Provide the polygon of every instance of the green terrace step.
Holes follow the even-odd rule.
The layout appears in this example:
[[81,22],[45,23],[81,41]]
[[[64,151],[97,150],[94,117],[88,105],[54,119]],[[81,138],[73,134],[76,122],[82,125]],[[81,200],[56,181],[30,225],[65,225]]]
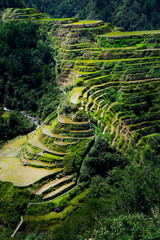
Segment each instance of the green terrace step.
[[80,72],[85,72],[83,73],[87,72],[85,73],[90,72],[100,70],[98,67],[94,66],[87,66],[79,65],[75,64],[73,69],[74,69]]
[[[65,142],[56,140],[55,139],[54,144],[56,144],[60,146],[65,146],[77,144],[77,141],[71,142]],[[71,130],[71,132],[72,132],[72,131]]]
[[[141,67],[137,68],[139,67],[135,68],[127,68],[126,71],[126,75],[128,73],[132,74],[137,73],[150,72],[151,70],[151,66],[146,66],[148,67],[142,67],[144,68]],[[153,68],[152,66],[152,71],[158,69],[159,69],[160,66],[154,66]]]
[[110,50],[115,51],[119,50],[117,51],[122,50],[122,51],[125,50],[123,51],[130,50],[134,50],[138,48],[136,47],[132,47],[134,46],[128,47],[114,47],[114,44],[113,47],[109,48],[104,48],[106,47],[102,48],[104,52],[106,51],[110,51]]
[[127,99],[131,97],[132,99],[132,94],[134,98],[137,97],[135,98],[139,97],[143,97],[145,94],[145,97],[147,93],[150,94],[154,94],[159,92],[160,90],[160,83],[157,83],[156,86],[153,87],[152,85],[152,89],[150,86],[150,89],[144,90],[144,86],[141,90],[141,88],[139,88],[133,92],[129,92],[125,93],[124,91],[123,96],[123,98],[127,98]]
[[[154,82],[158,82],[160,79],[160,78],[147,78],[149,79],[144,79],[128,80],[128,79],[124,81],[120,80],[122,81],[117,81],[119,80],[111,82],[113,85],[128,86],[128,87],[135,86],[135,84],[138,84],[136,83],[140,84],[145,83],[143,84],[148,83],[154,81]],[[99,79],[95,79],[96,81],[93,81],[91,78],[91,82],[89,79],[87,82],[88,85],[88,82],[90,87],[91,83],[95,84],[99,85],[98,84],[102,82],[103,81],[97,81]],[[107,78],[106,80],[106,85],[107,83]]]
[[143,122],[130,125],[127,126],[130,131],[136,131],[134,130],[144,129],[146,127],[152,126],[154,124],[159,124],[160,122],[159,118],[158,120],[147,121]]
[[85,111],[88,111],[88,107],[89,108],[91,112],[92,108],[94,108],[95,104],[98,99],[100,100],[101,98],[105,97],[106,93],[107,92],[105,92],[101,94],[96,97],[94,98],[96,99],[92,99],[92,97],[90,97],[89,96],[88,101],[85,107]]
[[65,28],[83,28],[98,27],[104,25],[103,21],[89,20],[80,20],[82,21],[77,21],[77,22],[64,25],[62,26]]
[[78,133],[89,132],[93,130],[91,129],[87,129],[89,130],[71,130],[72,133]]
[[[63,133],[64,134],[58,134],[54,133],[53,132],[52,137],[56,139],[60,139],[64,141],[65,140],[70,140],[68,139],[72,140],[85,139],[90,139],[94,137],[95,136],[86,136],[82,137],[81,135],[81,137],[75,136],[68,136]],[[66,144],[66,142],[64,146],[68,146],[70,144]],[[45,134],[44,130],[43,133],[44,134]]]
[[[90,110],[91,112],[93,111],[97,103],[97,100],[100,100],[101,101],[103,100],[103,97],[105,97],[106,93],[104,93],[98,96],[93,100],[92,105],[91,104],[89,105],[90,106]],[[101,99],[102,99],[102,100]]]
[[159,36],[160,35],[160,31],[145,31],[141,32],[110,32],[110,33],[99,36],[98,37],[100,42],[103,47],[107,48],[118,47],[128,47],[129,45],[132,46],[144,48],[149,47],[149,48],[152,47],[157,46],[157,42],[155,36]]
[[[79,64],[87,64],[92,65],[93,63],[93,66],[97,64],[104,63],[108,63],[106,62],[110,63],[119,62],[117,63],[122,62],[131,62],[132,65],[132,61],[134,63],[136,63],[137,60],[139,64],[140,63],[143,62],[142,63],[148,60],[149,61],[150,59],[150,61],[154,59],[155,61],[159,61],[160,59],[160,57],[145,57],[143,58],[137,58],[121,59],[117,59],[101,60],[77,60],[71,59],[73,60],[63,60],[65,63],[65,61],[70,62],[75,62]],[[140,61],[141,59],[141,62]]]
[[90,123],[90,121],[78,122],[73,121],[66,117],[61,115],[58,115],[58,122],[65,124],[81,125],[85,125]]
[[[154,87],[155,83],[158,87],[160,83],[159,84],[160,78],[156,78],[158,79],[153,79],[141,80],[143,81],[139,80],[138,83],[137,80],[133,82],[137,83],[139,84],[137,86],[137,84],[122,86],[122,89],[124,93],[129,93],[130,91],[134,92],[132,91],[138,92],[136,91],[141,91],[141,88],[148,89],[148,82],[150,82],[149,86],[150,85],[152,87]],[[142,81],[143,83],[145,84],[141,85]]]
[[84,91],[83,97],[86,98],[90,95],[90,91],[96,90],[94,89],[98,90],[102,89],[103,91],[103,87],[106,86],[112,86],[114,87],[119,86],[123,86],[121,87],[128,89],[126,88],[133,87],[131,86],[137,87],[137,84],[146,84],[150,82],[152,83],[150,84],[159,84],[160,78],[149,78],[151,79],[147,79],[143,80],[143,79],[128,81],[119,81],[107,82],[100,84],[94,85],[85,92]]
[[137,146],[141,144],[142,142],[142,141],[146,140],[150,138],[157,137],[155,136],[159,137],[160,135],[160,133],[152,133],[154,134],[149,134],[145,136],[141,137],[137,144]]
[[105,52],[101,52],[100,56],[99,54],[99,59],[114,59],[127,58],[125,59],[130,58],[139,58],[144,56],[144,54],[149,57],[149,56],[153,57],[154,56],[159,56],[160,54],[160,53],[159,49],[146,49],[144,50],[136,50],[132,51],[126,50],[116,51],[112,51],[110,50]]
[[[77,39],[77,37],[73,38],[72,38],[65,36],[56,36],[57,42],[57,43],[59,46],[63,46],[65,44],[72,45],[76,44],[74,45],[79,44],[84,44],[88,41],[88,38],[86,42],[86,39],[85,38],[81,38],[81,40],[79,35]],[[93,42],[89,42],[87,43],[91,43]]]
[[23,156],[25,155],[22,153],[21,154],[20,159],[22,162],[24,166],[31,166],[35,167],[48,168],[52,168],[55,166],[53,164],[44,162],[43,161],[35,160],[30,160]]
[[[91,95],[88,97],[88,101],[85,107],[86,112],[88,109],[88,107],[90,107],[90,111],[92,111],[95,106],[97,100],[103,98],[101,97],[105,97],[106,91],[109,88],[113,87],[112,85],[111,87],[103,88],[96,91]],[[133,96],[133,101],[131,97],[129,98],[127,97],[127,102],[128,104],[128,100],[129,102],[133,102],[134,98]],[[151,99],[157,95],[158,91],[156,92],[151,94],[153,97]],[[140,97],[143,99],[143,96]],[[132,100],[129,101],[129,100],[130,99]],[[141,99],[138,100],[141,101]],[[126,105],[129,106],[129,104]],[[145,95],[144,96],[145,98]],[[125,105],[125,102],[124,103]]]
[[65,52],[71,52],[84,51],[90,51],[88,50],[92,51],[90,50],[94,51],[92,52],[96,51],[100,52],[100,48],[92,47],[88,47],[80,48],[72,49],[62,48],[61,46],[60,50],[62,53]]
[[52,21],[56,24],[64,24],[72,22],[76,22],[77,21],[76,18],[47,18],[49,17],[40,19],[42,21]]
[[132,132],[133,136],[137,136],[135,138],[136,142],[138,142],[138,140],[144,136],[150,135],[151,134],[155,134],[160,131],[159,123],[156,122],[154,123],[150,126],[146,127],[136,130],[135,130]]
[[40,20],[38,19],[43,18],[47,16],[43,13],[38,12],[37,10],[33,8],[19,9],[9,8],[3,15],[2,17],[3,21],[16,21],[14,20],[19,21],[20,19],[20,21],[28,19],[33,20]]
[[[88,189],[84,190],[83,192],[79,191],[78,187],[77,186],[72,189],[58,197],[52,200],[39,203],[40,204],[32,204],[32,203],[28,205],[26,213],[24,217],[24,221],[26,221],[32,224],[33,223],[38,221],[39,222],[45,220],[45,221],[54,220],[54,219],[58,221],[58,219],[62,220],[62,219],[66,218],[67,215],[77,208],[79,204],[82,200],[87,195],[88,191]],[[67,199],[70,199],[70,201],[68,201],[68,206],[62,211],[58,213],[52,210],[53,211],[48,210],[50,209],[57,206],[61,205],[61,202],[65,201],[69,200]],[[40,216],[39,213],[39,207],[42,209],[41,214]]]
[[94,74],[99,74],[104,73],[102,72],[104,71],[100,70],[89,72],[83,72],[82,70],[82,72],[75,69],[72,70],[79,75],[80,75],[80,77],[90,76],[91,75],[92,76]]
[[[98,70],[99,71],[87,72],[80,72],[76,70],[74,70],[72,71],[73,79],[77,80],[76,81],[80,80],[79,81],[85,80],[83,81],[88,80],[95,77],[101,77],[99,76],[104,75],[104,71]],[[74,76],[75,74],[75,78]]]
[[66,47],[64,48],[70,50],[79,49],[94,48],[94,50],[97,46],[97,44],[90,42],[80,42],[82,43],[69,44],[63,47]]
[[32,144],[32,145],[37,147],[41,147],[43,153],[48,153],[54,155],[60,156],[64,156],[70,153],[59,152],[51,150],[50,150],[44,146],[41,142],[38,141],[37,137],[33,137],[35,138],[28,140],[28,142]]
[[85,85],[86,84],[91,81],[93,82],[97,80],[98,80],[102,81],[107,80],[107,76],[105,74],[104,76],[100,76],[92,78],[87,78],[89,79],[84,80]]
[[76,28],[77,27],[72,28],[72,32],[76,32],[75,33],[78,31],[83,37],[83,35],[87,35],[88,37],[88,32],[92,34],[101,34],[110,32],[113,28],[113,26],[109,23],[104,23],[103,25],[94,27],[92,26],[88,27]]
[[[160,111],[152,112],[148,111],[147,114],[148,115],[144,115],[142,121],[150,121],[155,120],[155,121],[160,119]],[[133,125],[135,123],[133,120]]]
[[150,107],[149,112],[157,112],[158,111],[159,113],[160,109],[160,106],[152,106],[154,107]]
[[54,191],[50,192],[50,193],[45,195],[43,198],[43,200],[56,197],[57,196],[61,194],[74,187],[75,186],[75,182],[71,182],[69,183],[64,185]]
[[54,179],[56,180],[51,181],[48,183],[42,186],[42,187],[37,190],[35,194],[40,195],[49,189],[53,187],[57,186],[62,183],[64,183],[72,179],[73,177],[71,174],[70,176],[66,176],[59,179]]
[[38,154],[37,154],[36,158],[41,161],[48,163],[61,163],[63,161],[63,157],[58,156],[54,155],[52,155],[47,153],[42,155]]
[[108,107],[106,111],[107,114],[111,109],[112,108],[117,105],[121,105],[123,103],[117,102],[112,102]]
[[127,94],[127,97],[125,93],[125,95],[122,95],[123,101],[125,105],[127,102],[127,105],[136,101],[137,103],[145,100],[149,97],[151,101],[152,100],[156,99],[158,94],[159,94],[160,91],[155,89],[156,90],[152,89],[152,91],[149,91],[143,92],[143,89],[140,93],[139,91],[139,94]]
[[160,34],[160,30],[152,30],[148,31],[143,31],[127,32],[119,32],[117,31],[101,35],[99,36],[102,37],[116,37],[114,38],[119,37],[123,37],[136,36],[151,35]]
[[109,85],[107,84],[112,84],[112,82],[108,83],[110,82],[101,84],[97,85],[94,85],[90,87],[87,91],[83,92],[83,98],[88,98],[88,97],[90,93],[90,91],[97,90],[104,87],[103,86],[107,85],[105,84]]
[[94,59],[98,59],[101,52],[99,51],[89,51],[85,52],[82,56],[82,59],[90,59],[90,58]]
[[118,115],[121,113],[116,113],[113,117],[112,124],[111,122],[111,127],[110,134],[113,134],[115,129],[115,125],[114,127],[115,124],[118,120]]
[[146,62],[142,63],[144,62],[134,63],[132,65],[128,64],[126,64],[127,69],[129,66],[130,68],[135,67],[133,68],[138,67],[144,67],[152,65],[155,66],[159,65],[159,61],[152,61],[154,62],[150,61],[151,62]]

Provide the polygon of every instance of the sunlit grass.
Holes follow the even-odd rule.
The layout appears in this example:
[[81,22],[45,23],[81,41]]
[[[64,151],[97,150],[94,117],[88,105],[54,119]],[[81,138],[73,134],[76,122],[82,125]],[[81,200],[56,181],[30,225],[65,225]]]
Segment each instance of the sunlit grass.
[[84,88],[85,87],[77,87],[73,89],[70,94],[70,99],[71,103],[77,104],[80,96],[81,96],[82,92]]
[[30,185],[44,177],[48,175],[50,175],[60,171],[61,169],[59,168],[51,170],[49,170],[37,168],[27,166],[23,166],[21,162],[18,158],[0,158],[0,181],[7,182],[11,182],[16,186],[26,186]]
[[105,34],[100,35],[100,36],[105,37],[116,37],[125,36],[140,35],[155,34],[160,34],[160,30],[154,30],[152,31],[142,31],[128,32],[121,32],[117,31]]
[[102,22],[101,20],[80,20],[80,21],[68,24],[66,25],[77,25],[90,24],[96,24]]

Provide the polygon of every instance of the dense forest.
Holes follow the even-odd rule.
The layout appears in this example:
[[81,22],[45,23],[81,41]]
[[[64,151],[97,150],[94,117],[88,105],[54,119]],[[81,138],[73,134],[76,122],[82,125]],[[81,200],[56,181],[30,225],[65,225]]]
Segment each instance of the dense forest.
[[0,148],[2,147],[4,143],[8,140],[16,137],[20,135],[23,135],[34,130],[35,129],[35,125],[25,116],[19,112],[15,111],[3,111],[1,106],[0,111]]
[[1,0],[0,3],[0,8],[13,7],[24,7],[24,5],[23,1],[19,0]]
[[153,1],[145,0],[110,0],[112,1],[106,0],[68,0],[56,0],[52,1],[48,0],[25,0],[25,4],[30,7],[35,7],[41,11],[46,13],[53,17],[72,17],[76,16],[80,19],[101,19],[106,22],[110,22],[116,26],[123,27],[127,31],[131,30],[131,31],[135,30],[150,29],[156,29],[160,28],[160,14],[159,16],[160,8],[160,4],[159,0],[151,0]]
[[[0,106],[6,107],[7,109],[16,110],[15,112],[6,113],[2,111],[0,114],[0,127],[1,131],[0,136],[1,146],[3,146],[4,142],[19,135],[25,134],[33,130],[34,126],[27,117],[24,116],[19,112],[24,110],[33,116],[37,116],[43,119],[58,107],[59,99],[56,97],[61,93],[57,85],[55,78],[54,41],[52,41],[52,48],[49,43],[51,41],[44,30],[46,26],[41,26],[37,23],[26,21],[27,22],[11,23],[3,23],[0,27],[0,53],[1,57],[0,62]],[[23,5],[18,1],[7,2],[3,3],[3,7],[8,6],[15,6],[22,7]]]
[[39,116],[43,119],[57,107],[58,100],[54,100],[59,92],[55,79],[55,62],[53,56],[53,50],[47,42],[49,40],[43,30],[35,22],[21,22],[19,23],[3,23],[0,29],[0,52],[1,56],[0,63],[0,103],[9,109],[24,110],[30,112],[30,114]]

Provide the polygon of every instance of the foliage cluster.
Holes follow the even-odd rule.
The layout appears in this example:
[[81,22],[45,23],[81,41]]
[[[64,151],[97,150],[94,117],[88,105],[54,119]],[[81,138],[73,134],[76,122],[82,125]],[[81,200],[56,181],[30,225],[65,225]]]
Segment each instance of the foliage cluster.
[[104,137],[98,137],[96,141],[94,146],[93,146],[86,159],[85,158],[85,163],[81,176],[81,181],[89,181],[91,178],[92,177],[96,175],[99,175],[104,177],[108,171],[112,169],[114,167],[122,165],[120,166],[123,167],[127,159],[114,148],[115,147],[109,146],[109,144]]
[[[0,205],[0,222],[1,226],[0,237],[2,239],[10,239],[10,236],[13,232],[14,227],[15,228],[17,223],[19,220],[21,215],[23,215],[23,212],[26,207],[28,203],[33,197],[33,196],[27,189],[23,189],[15,187],[10,183],[4,183],[0,182],[0,200],[1,198]],[[24,234],[21,235],[21,237],[16,236],[18,237],[15,239],[24,239]]]
[[29,132],[33,131],[35,128],[35,124],[30,121],[27,117],[20,113],[15,111],[12,111],[5,115],[1,115],[0,118],[0,148],[4,143],[4,142],[17,136],[26,134]]
[[1,56],[0,65],[0,72],[1,76],[0,81],[0,102],[6,107],[10,109],[26,110],[32,114],[39,115],[43,119],[55,109],[56,109],[59,101],[57,98],[59,91],[55,81],[55,62],[53,56],[54,49],[49,44],[50,41],[47,36],[47,33],[43,31],[44,25],[42,28],[33,22],[27,22],[11,23],[13,22],[3,23],[0,29],[0,52]]
[[[95,163],[95,159],[92,158],[97,155],[96,164],[92,164],[92,174],[90,170],[91,166],[87,158],[85,166],[83,170],[83,176],[87,171],[90,176],[90,192],[84,204],[63,222],[56,232],[52,232],[52,236],[46,236],[50,239],[62,240],[73,239],[82,240],[92,238],[97,240],[124,239],[158,239],[160,234],[159,229],[160,225],[159,218],[159,199],[160,195],[159,186],[159,177],[160,179],[159,167],[155,166],[152,162],[145,161],[142,165],[137,166],[126,162],[125,157],[121,154],[106,146],[108,142],[103,138],[98,138],[97,143],[92,149],[90,158],[90,162]],[[104,168],[103,162],[108,162],[109,168]],[[110,153],[111,151],[114,155],[106,158]],[[99,170],[98,166],[101,166],[101,171],[99,174]]]
[[4,8],[17,7],[24,7],[24,3],[23,0],[1,0],[0,4],[0,8]]

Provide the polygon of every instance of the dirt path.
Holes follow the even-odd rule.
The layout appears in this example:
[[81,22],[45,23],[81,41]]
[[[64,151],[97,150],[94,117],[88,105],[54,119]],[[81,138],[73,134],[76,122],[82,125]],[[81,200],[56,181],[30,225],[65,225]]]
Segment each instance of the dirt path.
[[24,221],[22,216],[21,215],[21,220],[14,232],[11,236],[11,238],[13,238],[21,226]]

